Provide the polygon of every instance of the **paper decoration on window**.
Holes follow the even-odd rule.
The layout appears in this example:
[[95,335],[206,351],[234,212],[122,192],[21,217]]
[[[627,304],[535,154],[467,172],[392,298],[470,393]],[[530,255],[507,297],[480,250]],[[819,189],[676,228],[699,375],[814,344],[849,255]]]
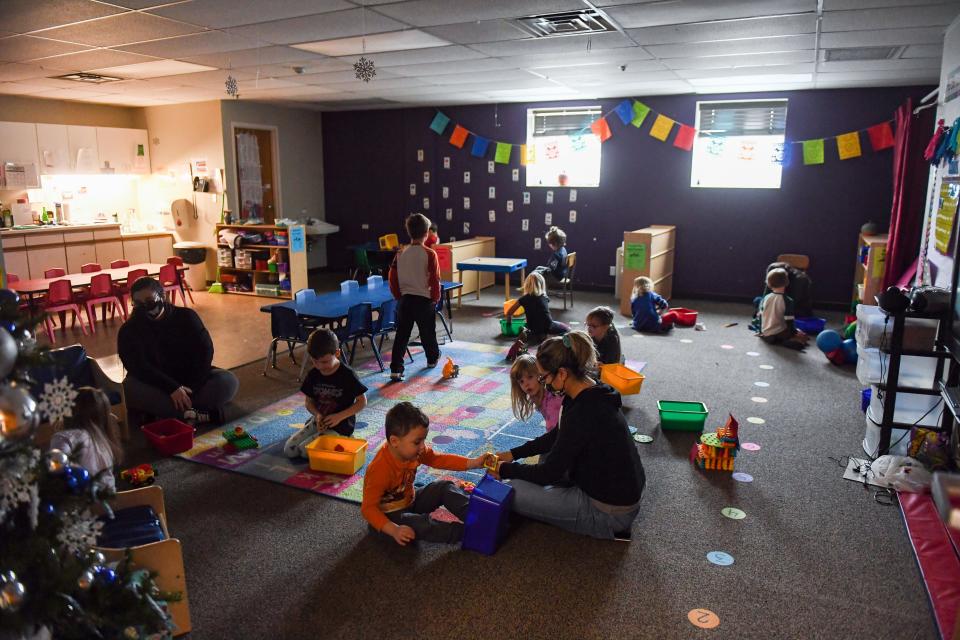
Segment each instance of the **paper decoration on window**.
[[559,158],[559,146],[555,143],[548,143],[545,147],[544,151],[545,155],[548,160],[555,160]]
[[546,204],[553,204],[554,200],[554,193],[551,189],[546,192]]
[[513,169],[511,174],[512,176],[512,181],[514,182],[518,182],[519,180],[519,169]]
[[433,131],[439,135],[442,135],[447,126],[450,121],[450,118],[441,112],[437,112],[430,126]]
[[464,184],[470,184],[471,180],[471,176],[469,171],[465,171],[463,175],[463,180]]
[[507,200],[506,203],[506,211],[511,214],[514,210],[514,201],[512,200]]
[[688,151],[692,150],[696,131],[693,127],[682,123],[673,144],[676,147]]
[[675,121],[661,114],[659,114],[650,130],[649,135],[661,141],[666,141],[675,123]]
[[418,149],[417,152],[417,159],[419,162],[423,162],[424,158],[424,154],[423,149]]
[[875,152],[894,146],[894,139],[891,127],[889,122],[885,122],[870,127],[866,130],[870,139],[871,146]]
[[572,188],[569,192],[569,202],[576,202],[577,200],[577,190]]
[[634,115],[632,102],[628,99],[626,99],[619,103],[615,110],[624,125],[630,124]]
[[469,133],[469,131],[460,125],[456,125],[449,140],[450,144],[458,148],[462,149]]
[[496,214],[495,210],[489,210],[488,213],[488,221],[492,223],[496,221]]
[[851,132],[842,135],[838,135],[836,139],[838,154],[841,160],[845,160],[861,156],[861,147],[858,132]]
[[453,217],[453,209],[448,207],[445,211],[445,217],[447,221],[451,221]]
[[463,225],[463,232],[465,235],[470,233],[470,223],[468,222],[464,222]]
[[650,111],[649,107],[643,103],[638,101],[633,101],[633,116],[631,123],[633,126],[639,128],[642,124]]
[[429,209],[430,207],[430,200],[428,197],[424,197],[422,203],[423,201],[423,208],[425,209]]
[[442,186],[442,198],[447,199],[449,196],[449,187],[444,186],[443,188]]
[[470,197],[464,197],[463,200],[463,207],[466,211],[470,209]]
[[496,195],[496,189],[493,185],[488,188],[488,198],[491,199],[495,199]]
[[522,231],[529,231],[529,219],[522,219],[521,224]]
[[577,217],[577,211],[575,210],[570,210],[569,213],[569,222],[572,223],[576,223]]
[[792,161],[793,143],[781,143],[776,145],[775,145],[773,154],[771,161],[784,167],[790,166]]
[[802,142],[803,148],[803,159],[805,165],[818,164],[824,164],[824,139],[817,139],[815,140],[807,140]]
[[497,142],[495,154],[495,162],[502,164],[509,164],[512,148],[512,144]]
[[552,213],[547,212],[549,213],[545,213],[544,219],[545,221],[545,225],[552,225]]
[[536,237],[535,239],[534,237],[534,249],[536,250],[540,250],[541,248],[541,239],[540,237]]
[[580,152],[586,150],[586,141],[584,136],[579,135],[571,136],[571,149],[575,152]]
[[738,159],[746,161],[750,161],[754,160],[755,152],[755,145],[751,142],[741,142],[738,149]]
[[609,139],[612,135],[612,133],[605,117],[601,117],[590,125],[592,131],[599,139],[601,143]]
[[489,140],[480,136],[474,135],[474,142],[471,151],[472,156],[481,158],[485,156],[489,145]]
[[423,183],[425,184],[429,184],[430,182],[430,172],[426,170],[423,174]]
[[718,156],[722,154],[725,146],[725,138],[710,138],[707,142],[706,150],[709,155]]
[[446,169],[450,169],[451,164],[450,161],[450,157],[444,157],[443,160],[443,168]]
[[409,193],[411,196],[415,196],[417,191],[417,187],[415,183],[411,183],[409,186]]
[[535,147],[530,147],[528,151],[528,148],[525,144],[520,146],[520,163],[522,167],[528,164],[535,164]]
[[531,200],[530,192],[523,192],[522,196],[524,205],[529,205]]

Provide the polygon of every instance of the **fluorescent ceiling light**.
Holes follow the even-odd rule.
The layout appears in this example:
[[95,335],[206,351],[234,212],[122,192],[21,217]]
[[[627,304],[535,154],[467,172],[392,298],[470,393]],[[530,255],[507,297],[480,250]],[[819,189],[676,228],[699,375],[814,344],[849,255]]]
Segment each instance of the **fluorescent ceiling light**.
[[384,33],[291,45],[294,48],[330,56],[341,56],[394,51],[428,48],[449,45],[450,42],[418,30],[401,31]]
[[136,78],[143,79],[186,74],[216,70],[216,67],[207,66],[173,60],[158,60],[148,62],[97,69],[90,72],[105,75],[119,76],[123,78]]

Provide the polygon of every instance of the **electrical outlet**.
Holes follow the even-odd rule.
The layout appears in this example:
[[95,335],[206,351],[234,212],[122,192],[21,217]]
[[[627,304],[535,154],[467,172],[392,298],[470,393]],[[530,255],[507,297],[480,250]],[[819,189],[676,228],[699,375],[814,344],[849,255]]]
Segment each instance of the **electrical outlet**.
[[614,266],[610,266],[609,275],[611,276],[615,276],[616,274],[616,267]]
[[368,230],[369,228],[369,224],[365,223],[364,222],[361,226],[362,230]]

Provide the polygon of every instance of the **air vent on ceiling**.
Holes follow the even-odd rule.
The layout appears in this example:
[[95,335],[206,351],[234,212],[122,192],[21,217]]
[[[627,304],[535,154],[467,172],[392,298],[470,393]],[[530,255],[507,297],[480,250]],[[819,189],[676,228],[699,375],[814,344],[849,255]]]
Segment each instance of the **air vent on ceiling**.
[[525,31],[538,38],[590,34],[615,31],[617,30],[608,17],[599,10],[591,9],[534,16],[515,19],[514,23]]
[[898,46],[888,47],[884,46],[882,47],[866,47],[826,49],[824,52],[824,61],[832,62],[835,61],[867,61],[897,59],[903,52],[906,46]]
[[52,79],[59,79],[91,84],[101,84],[109,82],[113,82],[122,80],[122,78],[107,76],[92,73],[78,72],[52,77]]

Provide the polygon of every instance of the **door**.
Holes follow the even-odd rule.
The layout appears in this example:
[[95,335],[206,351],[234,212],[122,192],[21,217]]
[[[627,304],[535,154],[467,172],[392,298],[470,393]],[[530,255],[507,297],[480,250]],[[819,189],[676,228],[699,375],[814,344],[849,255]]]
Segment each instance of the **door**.
[[274,130],[258,129],[246,127],[234,127],[236,173],[238,182],[239,207],[241,220],[252,218],[262,218],[264,224],[273,224],[277,218],[277,197],[275,180],[276,174],[274,162]]

